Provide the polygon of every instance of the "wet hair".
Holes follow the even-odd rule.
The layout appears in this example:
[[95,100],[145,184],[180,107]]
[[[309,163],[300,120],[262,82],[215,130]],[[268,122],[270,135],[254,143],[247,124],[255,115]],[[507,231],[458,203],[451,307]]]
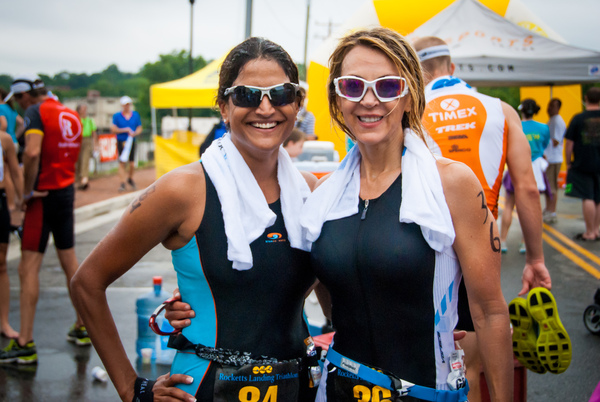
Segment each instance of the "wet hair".
[[420,63],[416,52],[407,40],[396,32],[387,28],[379,27],[376,28],[356,31],[341,39],[337,47],[329,59],[330,72],[328,82],[328,92],[329,108],[332,119],[345,133],[355,140],[355,136],[345,123],[338,102],[333,80],[342,75],[342,64],[348,53],[357,46],[363,46],[381,52],[391,60],[398,69],[399,75],[405,78],[408,86],[411,103],[411,110],[405,113],[402,119],[402,129],[410,128],[424,140],[424,130],[421,119],[425,108],[424,82]]
[[[432,77],[439,75],[446,75],[450,74],[451,68],[451,56],[445,55],[425,60],[421,62],[424,76],[427,78],[426,81],[431,81]],[[448,45],[445,41],[437,37],[432,36],[428,36],[416,40],[413,44],[416,51],[419,52],[424,49],[435,46]]]
[[[279,65],[292,83],[299,84],[299,76],[298,69],[291,57],[281,46],[267,39],[259,37],[251,37],[239,44],[229,52],[221,66],[219,74],[219,86],[216,101],[217,105],[222,102],[226,102],[228,97],[224,95],[225,90],[231,87],[242,69],[248,62],[259,59],[274,61]],[[298,97],[298,104],[300,104],[302,97],[299,92]]]
[[528,98],[522,101],[518,108],[518,109],[525,118],[530,118],[532,117],[540,111],[540,107],[536,102],[534,99]]
[[294,128],[291,133],[289,137],[283,142],[283,147],[286,147],[290,142],[295,143],[299,142],[300,141],[304,141],[305,139],[306,134],[298,128]]
[[596,104],[600,103],[600,87],[591,87],[586,93],[585,97],[588,103],[592,104]]

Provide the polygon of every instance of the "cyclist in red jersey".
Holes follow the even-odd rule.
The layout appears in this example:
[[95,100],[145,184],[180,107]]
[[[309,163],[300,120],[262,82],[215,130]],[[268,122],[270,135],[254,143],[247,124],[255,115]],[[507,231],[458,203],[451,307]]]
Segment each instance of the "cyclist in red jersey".
[[[23,157],[24,175],[23,197],[25,214],[21,249],[22,253],[19,270],[21,284],[20,308],[21,316],[19,338],[10,342],[8,347],[0,352],[0,362],[15,362],[25,364],[35,364],[37,360],[37,352],[33,337],[33,328],[36,306],[39,295],[39,272],[50,233],[53,234],[57,255],[67,278],[67,285],[79,267],[74,248],[74,218],[73,214],[75,165],[80,151],[82,130],[79,117],[76,112],[65,107],[53,97],[49,96],[42,80],[35,75],[17,77],[13,82],[9,96],[14,96],[21,108],[25,110],[25,144]],[[80,345],[92,345],[79,314],[66,339]]]

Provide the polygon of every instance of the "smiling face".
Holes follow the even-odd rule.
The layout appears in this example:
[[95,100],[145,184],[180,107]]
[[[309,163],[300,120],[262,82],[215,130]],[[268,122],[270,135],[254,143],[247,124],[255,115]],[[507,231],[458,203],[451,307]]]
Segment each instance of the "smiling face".
[[[261,154],[276,153],[293,128],[298,110],[298,103],[294,102],[287,105],[274,107],[266,94],[257,108],[235,106],[230,95],[226,101],[218,103],[224,120],[229,124],[232,141],[243,156],[257,157]],[[260,87],[268,87],[279,84],[291,82],[289,78],[276,61],[259,58],[250,61],[243,66],[232,86],[244,85]]]
[[[360,102],[353,102],[338,96],[337,101],[345,123],[360,144],[376,144],[390,141],[402,135],[402,121],[405,111],[410,110],[410,95],[388,102],[381,102],[375,95],[372,88],[369,88]],[[370,81],[387,76],[400,76],[398,69],[390,59],[382,52],[365,46],[359,45],[350,50],[342,62],[341,76],[355,76]]]

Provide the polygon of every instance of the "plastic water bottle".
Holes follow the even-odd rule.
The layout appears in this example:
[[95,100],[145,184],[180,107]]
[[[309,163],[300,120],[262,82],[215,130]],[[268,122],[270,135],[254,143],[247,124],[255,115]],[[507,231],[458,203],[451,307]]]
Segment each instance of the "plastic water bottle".
[[[151,361],[160,364],[170,365],[171,364],[176,351],[167,347],[168,337],[155,334],[149,326],[149,321],[150,317],[157,307],[170,297],[170,294],[162,290],[162,277],[156,275],[153,279],[154,288],[153,291],[139,297],[136,302],[136,307],[138,323],[138,338],[136,342],[136,350],[139,357],[142,357],[141,349],[148,348],[153,350]],[[169,332],[174,330],[162,314],[155,319],[162,331]]]

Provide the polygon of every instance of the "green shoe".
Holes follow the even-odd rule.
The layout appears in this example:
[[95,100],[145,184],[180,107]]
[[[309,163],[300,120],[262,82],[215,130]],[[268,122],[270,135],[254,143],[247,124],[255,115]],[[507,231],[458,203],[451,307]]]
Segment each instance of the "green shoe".
[[508,304],[510,321],[513,327],[512,341],[513,347],[513,352],[518,361],[526,368],[534,372],[541,374],[545,373],[546,369],[539,359],[537,353],[536,344],[537,338],[535,330],[535,323],[527,308],[527,302],[524,298],[517,297]]
[[34,341],[28,342],[25,346],[21,347],[15,339],[12,339],[7,347],[0,351],[0,363],[13,363],[15,362],[19,364],[37,364],[37,354],[36,347]]
[[537,352],[540,360],[547,370],[555,374],[563,373],[570,365],[572,354],[570,338],[558,315],[558,311],[556,302],[550,291],[541,287],[536,287],[530,291],[527,298],[528,308],[530,313],[539,325],[539,334],[537,340]]
[[71,328],[67,335],[67,340],[74,343],[79,346],[87,346],[91,345],[91,340],[85,327],[86,326],[81,326],[77,327],[75,323]]

